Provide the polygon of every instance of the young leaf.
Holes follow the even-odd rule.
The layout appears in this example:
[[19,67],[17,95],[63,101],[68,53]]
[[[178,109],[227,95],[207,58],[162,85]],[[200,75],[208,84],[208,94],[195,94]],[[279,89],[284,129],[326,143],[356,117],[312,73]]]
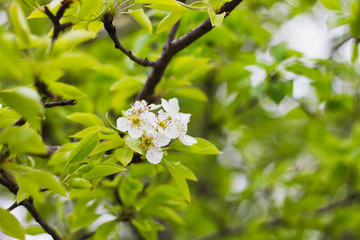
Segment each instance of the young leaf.
[[164,161],[165,165],[177,186],[182,194],[189,203],[191,202],[190,192],[185,178],[183,175],[174,165],[167,161]]
[[129,177],[125,177],[127,178],[124,178],[119,187],[119,194],[121,199],[125,206],[128,206],[132,204],[135,200],[138,194],[139,193],[140,193],[143,187],[143,185],[141,181],[140,180]]
[[54,46],[54,51],[56,52],[60,52],[71,49],[77,45],[87,41],[94,38],[94,34],[88,31],[84,30],[75,30],[73,31],[67,32],[59,37],[55,43]]
[[25,47],[29,46],[30,42],[30,29],[29,27],[26,19],[20,5],[17,1],[13,1],[10,6],[9,10],[10,14],[10,20],[13,27],[15,33],[19,39],[21,44],[25,46]]
[[148,33],[152,34],[152,25],[150,20],[146,14],[144,13],[143,9],[139,9],[134,11],[132,10],[127,11],[130,13],[130,14],[139,25],[145,29]]
[[197,88],[193,87],[185,87],[183,88],[179,88],[174,90],[169,94],[171,95],[178,96],[182,97],[199,101],[206,102],[208,101],[208,99],[204,92]]
[[162,19],[157,28],[156,33],[158,34],[166,31],[169,29],[177,22],[182,18],[185,12],[183,11],[176,11],[174,12],[170,12],[166,17]]
[[33,170],[28,172],[27,173],[27,174],[30,178],[41,186],[42,186],[48,189],[63,196],[66,196],[66,191],[63,185],[56,180],[53,176],[53,175],[48,172],[46,172],[38,170]]
[[179,141],[177,141],[170,145],[170,148],[176,150],[181,151],[198,154],[209,155],[215,155],[220,154],[220,151],[216,148],[217,147],[205,139],[199,138],[195,138],[197,141],[197,143],[191,146],[188,146],[183,144]]
[[89,189],[93,186],[92,185],[88,180],[81,178],[71,178],[68,183],[69,183],[69,184],[72,188],[79,189]]
[[135,152],[128,148],[123,147],[125,148],[120,148],[116,150],[114,154],[117,159],[122,163],[124,167],[130,163],[133,157],[134,153]]
[[104,125],[101,119],[96,115],[92,113],[81,113],[77,112],[69,115],[66,117],[70,120],[79,123],[87,127],[96,126],[104,126]]
[[99,140],[98,133],[97,131],[95,132],[91,132],[85,136],[71,152],[69,156],[69,162],[72,163],[80,162],[82,161],[89,156],[91,152],[95,149]]
[[84,178],[88,180],[92,180],[95,179],[100,178],[126,170],[126,168],[124,168],[114,163],[110,163],[109,162],[105,163],[100,163],[98,164],[92,169],[88,172],[83,175]]
[[104,141],[99,144],[90,155],[91,156],[96,154],[105,152],[109,150],[117,148],[123,145],[125,141],[117,135],[117,138],[112,139],[108,141]]
[[103,2],[102,0],[82,0],[81,3],[80,9],[78,14],[78,18],[80,21],[84,19],[87,19],[93,16],[94,16],[102,10]]
[[87,97],[87,95],[81,91],[81,90],[76,87],[72,85],[59,82],[50,82],[48,85],[49,90],[65,98],[74,99],[79,99]]
[[220,14],[216,14],[213,9],[209,8],[208,7],[208,12],[211,22],[212,26],[214,27],[221,24],[222,23],[224,18],[225,18],[226,13],[224,12]]
[[24,87],[14,89],[10,90],[4,90],[0,91],[0,96],[7,105],[15,110],[25,118],[36,130],[40,130],[40,121],[39,117],[44,113],[44,108],[42,103],[40,97],[36,91],[30,88]]
[[351,63],[353,63],[358,59],[359,55],[359,43],[357,40],[354,44],[353,49],[351,61]]
[[190,169],[183,165],[179,162],[172,162],[166,161],[168,162],[166,163],[171,165],[179,171],[185,178],[190,180],[197,181],[197,179],[195,175]]
[[125,138],[125,142],[127,146],[135,152],[136,152],[142,155],[145,155],[145,153],[142,147],[140,147],[140,140],[129,137],[131,136],[126,136]]
[[4,209],[0,208],[0,228],[2,232],[11,237],[22,240],[25,240],[25,232],[23,228],[17,219],[8,211]]
[[340,0],[320,0],[321,2],[327,9],[337,11],[341,11],[342,9],[342,7],[339,1]]
[[47,152],[47,148],[43,142],[41,137],[34,129],[28,128],[13,127],[9,127],[0,133],[0,144],[7,144],[9,148],[11,153],[23,153],[42,154]]

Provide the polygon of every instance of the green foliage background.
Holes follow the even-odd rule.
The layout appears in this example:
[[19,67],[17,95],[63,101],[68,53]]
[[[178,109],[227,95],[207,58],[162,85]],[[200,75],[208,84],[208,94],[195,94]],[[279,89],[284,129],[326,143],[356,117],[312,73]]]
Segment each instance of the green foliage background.
[[[88,239],[323,239],[360,239],[359,198],[359,158],[360,150],[358,45],[360,33],[360,2],[356,0],[311,0],[275,1],[245,0],[218,26],[175,56],[170,63],[151,100],[157,102],[162,98],[178,97],[182,112],[191,113],[190,135],[210,140],[222,153],[218,155],[206,155],[170,150],[162,164],[153,166],[145,161],[122,166],[130,158],[121,149],[125,142],[106,123],[105,114],[109,112],[109,121],[114,122],[130,105],[145,82],[150,69],[137,65],[116,49],[104,29],[100,30],[95,38],[88,32],[66,38],[70,31],[66,30],[55,43],[51,57],[46,52],[51,42],[47,36],[53,26],[48,18],[28,19],[29,30],[21,22],[17,27],[9,21],[13,13],[8,0],[0,3],[0,13],[8,14],[9,19],[0,26],[0,69],[2,109],[0,115],[2,154],[9,148],[11,154],[1,161],[1,166],[13,175],[20,188],[16,196],[0,184],[0,196],[19,202],[31,196],[38,211],[65,239],[79,239],[89,232],[95,233]],[[273,34],[286,22],[301,14],[314,15],[320,9],[327,12],[329,30],[341,26],[345,29],[344,34],[334,39],[327,59],[308,59],[300,52],[291,49],[284,43],[272,45]],[[144,7],[154,26],[152,35],[135,23],[129,15],[116,15],[115,24],[120,41],[138,57],[154,60],[159,57],[169,30],[155,35],[155,28],[168,12]],[[76,99],[77,105],[42,109],[34,83],[40,80],[46,83],[49,90],[63,99]],[[207,12],[187,11],[182,18],[177,36],[182,36],[208,18]],[[14,226],[13,232],[0,220],[0,228],[6,234],[17,238],[18,228],[25,229],[25,233],[35,235],[44,232],[29,216],[29,222]],[[293,96],[294,81],[301,77],[308,79],[312,93],[299,99]],[[267,73],[257,86],[251,83],[253,66]],[[349,44],[353,50],[351,61],[340,57],[343,44]],[[64,146],[51,156],[38,156],[44,153],[45,146]],[[8,206],[0,204],[0,218],[17,222],[5,210]],[[90,225],[102,215],[113,216],[98,228]],[[105,147],[94,154],[95,147],[100,145],[98,139],[111,141],[111,148]],[[30,122],[23,127],[9,127],[22,116]],[[34,10],[24,2],[19,1],[26,17]],[[75,156],[73,149],[81,138],[85,147],[77,147],[81,153]],[[84,131],[99,130],[91,138]],[[191,203],[186,195],[187,184],[190,190]],[[80,116],[76,113],[88,113],[97,115]],[[63,170],[67,160],[71,168]],[[179,181],[171,169],[181,175]],[[42,187],[52,191],[39,192]],[[74,14],[64,17],[71,21]],[[69,182],[61,181],[69,175]],[[266,53],[268,61],[261,58]],[[91,170],[82,170],[88,165]],[[40,5],[48,3],[40,0]]]

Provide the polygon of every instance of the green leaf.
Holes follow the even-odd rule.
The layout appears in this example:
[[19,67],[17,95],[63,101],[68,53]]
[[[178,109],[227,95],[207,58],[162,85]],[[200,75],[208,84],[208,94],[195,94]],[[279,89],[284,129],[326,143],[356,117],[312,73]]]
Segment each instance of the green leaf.
[[0,208],[0,228],[2,232],[11,237],[22,240],[25,240],[25,232],[23,228],[17,219],[8,211],[4,209]]
[[130,136],[126,136],[125,138],[125,142],[127,146],[135,152],[136,152],[142,155],[145,155],[144,149],[140,146],[140,140],[138,139],[131,138]]
[[160,10],[169,11],[181,11],[188,10],[188,9],[179,4],[176,0],[155,0],[157,1],[149,0],[135,0],[135,3],[144,4],[150,4],[152,5],[147,5],[147,7],[156,9]]
[[12,2],[9,8],[10,16],[10,20],[15,33],[19,39],[21,44],[27,48],[30,44],[30,29],[26,19],[20,5],[17,1],[12,1]]
[[54,51],[57,52],[62,52],[71,49],[77,45],[87,41],[94,38],[94,34],[91,32],[84,30],[72,30],[74,31],[67,32],[60,36],[54,44]]
[[19,154],[21,153],[42,154],[47,152],[46,146],[43,142],[41,137],[34,129],[28,128],[13,127],[9,127],[0,133],[0,144],[7,144],[9,148],[11,153],[15,153]]
[[14,172],[14,176],[19,186],[19,191],[17,192],[16,199],[17,203],[19,203],[28,198],[31,196],[34,200],[41,202],[45,201],[43,196],[39,191],[41,186],[36,182],[29,176],[26,174],[22,174],[18,172]]
[[100,12],[102,9],[103,4],[103,0],[82,0],[81,2],[80,9],[78,14],[78,18],[81,22],[81,20],[91,18],[92,16],[96,16],[96,14]]
[[44,108],[40,97],[36,91],[30,88],[25,87],[21,87],[11,90],[4,90],[0,91],[0,96],[7,105],[15,110],[25,118],[36,130],[40,130],[41,126],[39,117],[44,113]]
[[226,13],[224,12],[220,14],[216,14],[213,9],[209,8],[208,7],[208,12],[211,22],[212,26],[214,27],[221,24],[226,15]]
[[171,163],[167,161],[164,161],[165,165],[177,186],[182,194],[189,203],[191,202],[190,192],[185,178],[181,172]]
[[112,233],[116,231],[116,226],[119,224],[115,221],[111,221],[101,224],[98,228],[97,226],[96,231],[94,236],[94,240],[98,240],[111,239],[107,237]]
[[[94,126],[83,129],[82,131],[70,136],[73,138],[84,138],[87,134],[91,132],[98,131],[99,133],[99,139],[105,140],[110,140],[115,138],[117,134],[118,133],[109,128],[102,126]],[[107,134],[104,134],[105,133]]]
[[139,25],[145,29],[148,33],[152,34],[152,25],[150,20],[148,16],[144,13],[143,9],[139,9],[134,11],[132,10],[127,11],[130,13],[130,14]]
[[92,185],[88,180],[81,178],[71,178],[68,183],[69,183],[69,184],[72,188],[79,189],[89,189],[93,186]]
[[108,163],[100,163],[98,164],[92,169],[88,172],[83,175],[84,178],[88,180],[92,180],[95,179],[100,178],[126,170],[126,168],[124,168],[114,163]]
[[195,175],[190,169],[183,165],[179,162],[169,162],[169,161],[166,163],[171,165],[179,171],[185,178],[190,180],[197,181],[197,179]]
[[166,31],[169,29],[177,22],[182,18],[185,12],[183,11],[176,11],[174,12],[170,12],[166,17],[162,19],[157,28],[156,33],[158,34]]
[[103,22],[101,21],[93,21],[89,23],[87,29],[92,33],[95,35],[100,31],[103,26]]
[[81,113],[77,112],[67,116],[68,119],[75,122],[79,123],[87,127],[96,126],[104,126],[104,125],[101,119],[96,115],[92,113]]
[[48,82],[48,87],[51,92],[56,92],[56,94],[61,96],[65,98],[72,99],[79,99],[87,97],[88,96],[76,87],[72,85],[64,83],[58,82],[50,82],[49,84]]
[[199,138],[195,138],[197,141],[197,143],[191,146],[188,146],[183,144],[179,141],[177,141],[170,145],[170,148],[174,150],[182,151],[191,153],[207,155],[215,155],[220,154],[220,151],[216,148],[217,147],[205,139]]
[[109,150],[117,148],[121,146],[125,143],[124,139],[120,138],[119,134],[118,137],[107,141],[104,141],[99,144],[98,145],[90,155],[91,156],[96,154],[105,152]]
[[78,52],[67,52],[51,60],[51,67],[53,67],[53,69],[60,69],[68,71],[72,71],[75,72],[80,69],[88,69],[94,67],[98,65],[98,63],[96,59],[90,55],[84,53]]
[[325,7],[330,10],[339,11],[343,10],[342,9],[342,7],[339,1],[340,0],[320,0]]
[[128,148],[120,148],[116,150],[114,154],[117,159],[121,162],[124,167],[130,163],[133,157],[134,153],[135,152]]
[[180,88],[173,90],[169,95],[182,97],[199,101],[206,102],[208,101],[208,99],[204,92],[201,90],[197,88],[193,87],[182,87],[184,88]]
[[119,194],[120,198],[126,207],[132,204],[133,204],[139,192],[140,193],[142,191],[143,185],[141,181],[137,179],[132,178],[128,176],[124,178],[119,187]]
[[41,186],[45,187],[45,188],[49,189],[54,192],[66,197],[66,191],[63,185],[56,180],[53,175],[48,172],[37,170],[30,170],[32,171],[28,171],[27,174],[31,179]]
[[358,59],[359,55],[359,42],[356,41],[354,44],[353,49],[351,61],[351,63],[353,63]]
[[71,152],[69,156],[69,162],[72,163],[80,162],[87,158],[90,154],[96,147],[97,146],[99,141],[98,133],[97,131],[95,132],[91,132],[85,136]]

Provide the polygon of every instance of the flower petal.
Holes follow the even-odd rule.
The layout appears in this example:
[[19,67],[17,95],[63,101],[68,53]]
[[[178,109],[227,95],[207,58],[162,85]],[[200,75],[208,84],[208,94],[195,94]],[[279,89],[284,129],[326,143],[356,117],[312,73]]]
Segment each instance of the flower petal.
[[163,151],[159,148],[150,148],[146,153],[146,158],[150,163],[155,164],[159,164],[157,163],[161,162],[163,155]]
[[171,139],[166,136],[162,134],[157,134],[157,136],[158,137],[154,138],[154,142],[157,147],[161,147],[166,145],[169,144],[169,143]]
[[135,126],[131,127],[128,131],[128,132],[130,136],[130,137],[134,138],[138,138],[142,136],[143,132],[143,129],[142,128],[137,126]]
[[180,136],[180,141],[185,145],[191,146],[192,145],[197,143],[197,140],[194,138],[188,135],[184,135]]
[[117,126],[117,130],[118,129],[122,131],[128,131],[131,127],[131,121],[127,118],[123,117],[119,117],[116,122]]

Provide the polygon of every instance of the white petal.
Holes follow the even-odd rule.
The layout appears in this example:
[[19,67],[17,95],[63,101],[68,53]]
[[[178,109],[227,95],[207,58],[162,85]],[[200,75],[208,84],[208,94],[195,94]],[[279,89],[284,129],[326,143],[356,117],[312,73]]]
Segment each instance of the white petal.
[[170,103],[171,108],[173,108],[173,111],[178,112],[180,108],[179,107],[178,100],[177,98],[173,98],[169,100],[169,105]]
[[157,134],[157,136],[158,137],[154,138],[154,142],[157,147],[161,147],[167,145],[170,141],[171,139],[166,136],[162,134]]
[[117,130],[118,129],[122,131],[128,131],[131,127],[131,121],[128,119],[124,117],[119,117],[116,122],[117,126]]
[[180,141],[184,144],[190,146],[197,143],[197,140],[194,138],[188,135],[183,135],[181,136],[180,137]]
[[157,105],[155,104],[151,104],[148,106],[148,110],[155,110],[160,108],[161,106],[161,104]]
[[137,126],[135,126],[131,127],[128,131],[128,132],[130,136],[130,137],[134,138],[138,138],[142,136],[143,132],[143,129]]
[[164,132],[167,137],[172,139],[175,138],[179,137],[180,133],[175,125],[171,124],[165,129],[165,131]]
[[169,113],[170,110],[171,112],[170,108],[170,105],[169,104],[165,99],[161,99],[161,104],[165,111]]
[[159,148],[150,148],[146,153],[146,158],[150,163],[155,164],[159,164],[157,163],[161,162],[163,155],[163,151]]
[[158,118],[160,121],[164,121],[164,120],[168,119],[168,114],[162,110],[159,110],[158,114]]

